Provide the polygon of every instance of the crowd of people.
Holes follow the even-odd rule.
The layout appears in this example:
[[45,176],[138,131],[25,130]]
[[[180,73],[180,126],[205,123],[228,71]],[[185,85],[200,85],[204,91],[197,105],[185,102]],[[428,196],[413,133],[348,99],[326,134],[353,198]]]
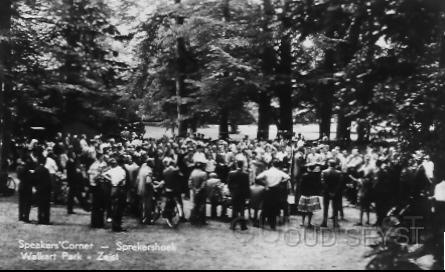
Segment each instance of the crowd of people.
[[[356,225],[362,225],[366,214],[366,224],[370,224],[370,212],[375,209],[377,217],[376,225],[381,225],[391,207],[412,202],[421,202],[422,198],[432,196],[435,184],[434,165],[428,155],[420,151],[406,159],[396,147],[368,146],[365,151],[355,147],[350,151],[338,147],[334,147],[323,141],[309,142],[299,135],[290,140],[261,141],[246,139],[239,141],[211,140],[199,135],[192,135],[186,138],[166,137],[159,139],[149,139],[125,129],[119,138],[106,138],[100,135],[92,138],[59,133],[50,141],[26,140],[17,148],[15,162],[20,183],[19,190],[19,221],[30,222],[30,210],[34,203],[38,205],[38,224],[50,224],[50,203],[58,204],[63,203],[65,179],[67,188],[66,201],[68,215],[74,214],[75,201],[85,210],[91,213],[91,228],[103,228],[109,223],[115,232],[126,231],[121,227],[124,214],[137,216],[142,224],[153,224],[153,211],[157,197],[164,194],[181,205],[181,220],[204,226],[207,219],[206,204],[211,204],[211,217],[227,219],[231,209],[231,229],[236,229],[238,222],[243,230],[247,229],[246,209],[255,226],[264,226],[268,223],[275,230],[281,217],[285,223],[295,206],[298,214],[302,215],[304,226],[312,227],[312,217],[314,213],[323,209],[323,222],[321,227],[328,227],[330,206],[332,208],[333,227],[339,227],[339,221],[344,219],[344,198],[352,205],[360,208],[360,220]],[[193,205],[189,219],[185,218],[183,199],[192,199]],[[436,198],[442,202],[441,188],[439,184],[436,190]],[[296,202],[293,206],[288,201],[288,196],[295,196]]]

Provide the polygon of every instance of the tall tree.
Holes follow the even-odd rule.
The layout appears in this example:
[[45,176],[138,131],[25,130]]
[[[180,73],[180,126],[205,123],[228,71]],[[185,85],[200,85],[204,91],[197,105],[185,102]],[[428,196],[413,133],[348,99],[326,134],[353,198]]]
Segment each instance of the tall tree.
[[269,140],[269,127],[271,123],[271,94],[273,94],[274,83],[273,82],[273,76],[275,71],[276,55],[273,45],[273,34],[270,28],[274,13],[274,8],[271,0],[263,0],[263,11],[262,30],[264,34],[264,39],[262,43],[262,73],[266,79],[266,85],[264,89],[259,91],[258,96],[258,124],[257,139]]
[[279,117],[279,129],[284,137],[288,139],[292,138],[293,132],[293,118],[292,114],[293,110],[292,99],[292,94],[293,90],[292,85],[293,62],[292,45],[292,20],[290,17],[290,8],[291,0],[285,0],[282,10],[281,19],[281,38],[279,48],[280,61],[279,62],[277,72],[278,86],[276,91],[280,102]]
[[[185,94],[185,88],[186,68],[187,64],[186,63],[186,45],[185,38],[181,36],[177,36],[176,53],[177,62],[176,89],[177,107],[178,137],[185,137],[187,134],[187,121],[185,117],[186,113],[186,108],[183,102],[183,97]],[[184,24],[184,17],[180,14],[176,14],[176,25],[180,26]],[[182,0],[174,0],[176,5],[180,5]]]
[[[229,110],[230,106],[225,104],[221,108],[220,112],[219,133],[219,137],[222,139],[227,139],[229,136]],[[225,22],[229,22],[230,20],[230,0],[223,0],[222,9],[223,18]],[[226,71],[225,76],[227,76],[228,75]],[[226,36],[226,33],[223,35]]]
[[[347,34],[345,38],[345,42],[339,45],[340,63],[340,67],[346,68],[354,57],[357,52],[360,48],[359,39],[360,41],[360,33],[362,26],[366,13],[366,4],[363,0],[362,2],[360,2],[356,11],[352,19],[348,29]],[[344,101],[339,101],[340,104],[337,111],[337,140],[342,141],[351,142],[351,133],[352,119],[349,115],[347,109],[347,103]],[[340,85],[344,86],[340,79]]]
[[0,3],[0,194],[6,185],[7,177],[7,160],[8,148],[10,144],[10,120],[9,99],[11,91],[10,67],[11,49],[10,43],[11,41],[11,28],[12,8],[12,4],[11,0],[2,0]]

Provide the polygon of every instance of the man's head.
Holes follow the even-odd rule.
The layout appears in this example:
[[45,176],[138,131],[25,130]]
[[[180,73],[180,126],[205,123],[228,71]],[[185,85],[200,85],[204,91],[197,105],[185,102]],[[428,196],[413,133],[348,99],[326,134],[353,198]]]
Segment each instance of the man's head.
[[109,163],[112,168],[114,168],[118,166],[118,162],[117,159],[113,157],[112,159],[111,157]]
[[210,172],[209,178],[212,179],[217,179],[218,177],[218,175],[216,173],[212,172],[211,174]]
[[355,148],[353,148],[351,153],[354,157],[355,156],[359,155],[359,150],[356,146]]
[[104,154],[100,152],[97,152],[96,155],[96,159],[99,161],[103,161],[104,159]]
[[239,159],[236,163],[237,168],[239,169],[243,169],[244,165],[244,162],[240,160]]
[[279,168],[280,164],[279,160],[274,159],[272,162],[272,166],[276,168]]
[[174,163],[173,159],[169,158],[171,157],[166,157],[165,159],[164,157],[163,164],[165,167],[169,167],[174,165]]

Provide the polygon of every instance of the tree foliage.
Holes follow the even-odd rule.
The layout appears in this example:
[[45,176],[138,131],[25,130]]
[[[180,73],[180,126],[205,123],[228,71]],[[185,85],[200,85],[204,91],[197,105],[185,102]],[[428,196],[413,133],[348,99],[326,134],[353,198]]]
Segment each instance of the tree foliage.
[[125,96],[124,85],[127,75],[127,64],[118,59],[118,53],[111,45],[122,38],[115,25],[110,22],[111,11],[104,1],[82,1],[66,0],[50,1],[37,0],[33,1],[15,1],[12,29],[12,68],[11,72],[14,88],[12,99],[13,117],[16,131],[35,126],[45,126],[50,132],[62,129],[72,124],[81,123],[97,130],[112,131],[120,121],[137,118],[125,110],[136,106]]

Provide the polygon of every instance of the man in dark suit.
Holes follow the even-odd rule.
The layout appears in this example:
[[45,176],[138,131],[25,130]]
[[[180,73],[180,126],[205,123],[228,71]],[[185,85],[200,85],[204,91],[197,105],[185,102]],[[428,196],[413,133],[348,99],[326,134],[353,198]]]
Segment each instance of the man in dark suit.
[[83,177],[81,169],[80,160],[74,152],[70,152],[68,155],[69,159],[66,165],[68,188],[67,211],[69,215],[75,214],[74,211],[75,198],[77,198],[82,207],[85,211],[89,211],[88,205],[86,200],[82,195],[82,191]]
[[51,195],[52,185],[50,173],[48,169],[46,169],[44,165],[47,159],[40,153],[38,160],[39,160],[39,164],[36,169],[34,175],[35,180],[37,189],[38,209],[38,224],[45,225],[50,225],[50,211]]
[[231,229],[235,230],[238,223],[241,223],[241,230],[247,230],[246,221],[244,216],[246,201],[250,196],[250,188],[249,175],[242,170],[244,166],[244,162],[239,160],[236,164],[237,170],[230,172],[228,178],[228,186],[232,196],[232,200],[233,212],[232,216]]
[[180,171],[176,166],[174,160],[168,157],[163,160],[163,162],[165,169],[163,172],[163,176],[165,185],[165,193],[168,200],[167,205],[164,211],[163,217],[167,218],[171,215],[168,213],[172,212],[177,202],[181,207],[181,221],[186,222],[184,213],[182,197],[183,185],[183,177]]
[[24,164],[17,167],[17,174],[20,181],[19,188],[19,221],[26,222],[24,223],[28,223],[31,221],[29,219],[32,206],[34,180],[33,176],[34,172],[38,164],[37,157],[32,154],[34,153],[30,152],[24,159]]
[[332,203],[334,214],[333,218],[334,222],[334,227],[337,228],[339,227],[338,220],[338,214],[340,209],[341,201],[341,191],[343,179],[343,175],[340,171],[336,170],[336,161],[331,159],[328,163],[329,166],[328,169],[322,172],[323,199],[323,205],[324,210],[322,227],[327,227],[328,215],[330,203]]

